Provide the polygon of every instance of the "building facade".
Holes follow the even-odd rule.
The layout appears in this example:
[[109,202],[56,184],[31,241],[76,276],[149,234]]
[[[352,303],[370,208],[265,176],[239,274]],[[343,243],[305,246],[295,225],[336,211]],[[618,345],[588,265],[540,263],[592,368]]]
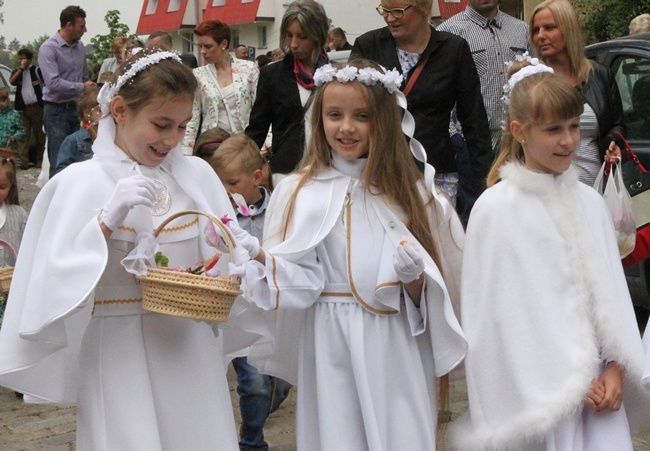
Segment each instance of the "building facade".
[[[241,44],[248,46],[251,51],[251,58],[279,47],[280,39],[280,21],[291,0],[144,0],[136,33],[143,36],[159,30],[169,32],[172,36],[175,49],[182,52],[194,53],[199,57],[192,29],[203,20],[214,19],[230,24],[233,34],[231,49]],[[349,42],[353,43],[355,38],[366,31],[384,26],[383,18],[374,11],[380,0],[321,0],[331,21],[332,27],[339,27],[345,30]],[[463,10],[467,4],[467,0],[438,0],[433,3],[432,14],[432,21],[434,25]],[[502,9],[513,16],[523,18],[540,0],[502,0]]]

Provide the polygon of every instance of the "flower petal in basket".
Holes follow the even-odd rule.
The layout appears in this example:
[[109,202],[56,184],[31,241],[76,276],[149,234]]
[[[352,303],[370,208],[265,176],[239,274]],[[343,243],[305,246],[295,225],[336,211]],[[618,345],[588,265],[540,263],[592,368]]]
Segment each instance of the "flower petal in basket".
[[[237,296],[241,294],[239,279],[234,277],[211,277],[203,274],[199,275],[162,268],[148,268],[146,276],[136,276],[142,291],[142,307],[146,310],[176,316],[206,321],[223,322],[227,321],[230,310]],[[224,239],[230,251],[231,262],[235,243],[228,228],[224,226],[218,218],[202,212],[191,210],[187,210],[170,216],[162,223],[154,233],[156,238],[164,226],[181,215],[193,214],[205,216],[221,229]]]

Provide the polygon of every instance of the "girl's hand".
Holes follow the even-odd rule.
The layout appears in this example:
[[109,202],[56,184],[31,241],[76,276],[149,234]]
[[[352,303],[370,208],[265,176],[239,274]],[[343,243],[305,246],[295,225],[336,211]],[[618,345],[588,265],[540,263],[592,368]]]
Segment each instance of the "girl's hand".
[[258,239],[250,234],[244,230],[238,225],[237,221],[230,221],[227,225],[231,232],[235,240],[237,245],[242,247],[249,255],[250,259],[255,259],[260,252],[261,247]]
[[424,270],[424,262],[417,248],[412,243],[408,243],[398,246],[393,258],[393,265],[396,273],[400,281],[405,284],[412,282],[420,278]]
[[623,372],[616,362],[609,362],[606,368],[600,376],[599,381],[604,385],[605,395],[601,402],[596,404],[596,411],[610,410],[611,411],[617,411],[621,408],[623,400],[623,391],[622,387],[623,383]]
[[15,138],[12,134],[12,136],[10,136],[7,142],[8,145],[9,143],[9,145],[14,143],[15,142]]
[[591,390],[587,395],[585,399],[585,404],[593,410],[598,412],[598,405],[601,404],[605,396],[605,388],[602,382],[597,380],[593,379],[591,383]]
[[605,162],[612,164],[615,164],[621,161],[622,154],[621,150],[615,141],[611,141],[608,149],[606,150],[604,158]]
[[154,205],[156,195],[154,182],[142,175],[136,174],[117,181],[114,191],[106,205],[102,210],[100,216],[100,222],[110,230],[113,231],[125,220],[132,208],[138,205],[144,205],[150,207]]

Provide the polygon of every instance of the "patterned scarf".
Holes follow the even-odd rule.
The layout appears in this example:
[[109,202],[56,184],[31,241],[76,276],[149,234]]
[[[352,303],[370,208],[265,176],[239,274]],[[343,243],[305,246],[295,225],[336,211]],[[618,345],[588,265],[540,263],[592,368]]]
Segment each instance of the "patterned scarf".
[[[303,64],[301,62],[294,58],[294,73],[297,83],[306,89],[310,90],[314,90],[316,86],[314,83],[313,76],[306,71]],[[330,62],[326,53],[322,52],[317,60],[315,69],[316,69]]]

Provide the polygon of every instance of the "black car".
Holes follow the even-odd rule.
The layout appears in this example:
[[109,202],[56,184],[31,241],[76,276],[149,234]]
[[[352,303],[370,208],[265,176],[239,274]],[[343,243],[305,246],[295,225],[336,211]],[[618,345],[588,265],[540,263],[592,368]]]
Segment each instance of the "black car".
[[[628,139],[632,148],[646,168],[650,170],[650,33],[643,33],[624,37],[588,46],[585,50],[586,56],[609,67],[616,80],[621,96],[624,114],[624,118],[628,133]],[[640,325],[644,326],[650,307],[650,259],[625,269],[629,289],[636,307]]]

